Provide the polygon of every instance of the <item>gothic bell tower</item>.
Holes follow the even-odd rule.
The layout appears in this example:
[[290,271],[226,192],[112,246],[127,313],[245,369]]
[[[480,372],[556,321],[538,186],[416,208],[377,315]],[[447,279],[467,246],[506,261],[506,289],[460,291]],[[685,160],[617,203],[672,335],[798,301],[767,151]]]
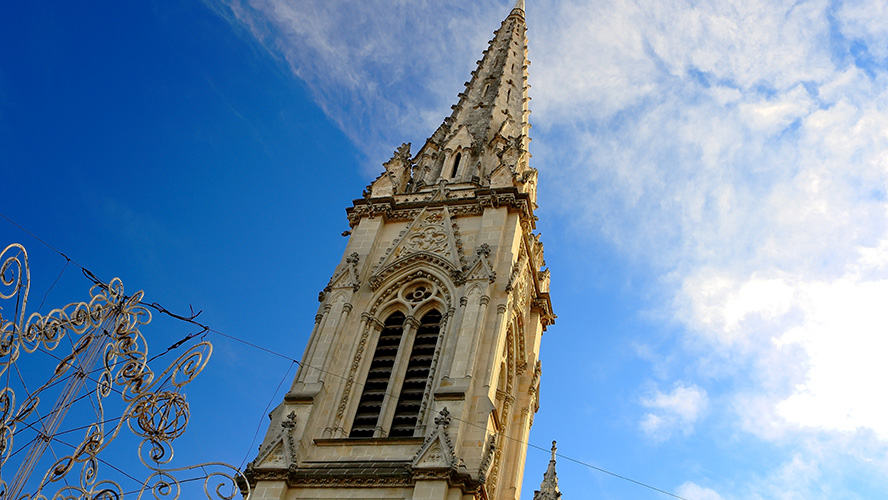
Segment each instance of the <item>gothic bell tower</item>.
[[528,68],[524,1],[519,0],[496,32],[452,113],[414,155],[409,144],[402,145],[347,213],[352,231],[342,260],[320,297],[320,307],[298,372],[288,394],[271,415],[271,424],[258,454],[245,473],[256,499],[385,498],[458,500],[479,499],[513,500],[519,498],[529,432],[538,404],[540,373],[539,349],[542,332],[555,320],[549,297],[549,271],[544,269],[543,246],[535,230],[537,171],[528,165]]

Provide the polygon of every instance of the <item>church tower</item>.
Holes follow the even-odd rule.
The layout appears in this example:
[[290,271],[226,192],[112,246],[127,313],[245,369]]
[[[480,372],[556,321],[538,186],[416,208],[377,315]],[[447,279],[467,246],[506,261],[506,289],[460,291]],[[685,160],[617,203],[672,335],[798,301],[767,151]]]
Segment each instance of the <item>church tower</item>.
[[549,276],[535,222],[537,171],[528,165],[528,68],[524,1],[519,0],[494,35],[453,111],[414,155],[409,144],[403,144],[347,212],[351,230],[344,257],[319,297],[320,306],[297,376],[281,404],[272,413],[270,426],[258,454],[245,473],[256,499],[386,498],[444,500],[515,500],[520,494],[529,432],[538,404],[541,369],[539,351],[542,332],[555,320],[549,296]]

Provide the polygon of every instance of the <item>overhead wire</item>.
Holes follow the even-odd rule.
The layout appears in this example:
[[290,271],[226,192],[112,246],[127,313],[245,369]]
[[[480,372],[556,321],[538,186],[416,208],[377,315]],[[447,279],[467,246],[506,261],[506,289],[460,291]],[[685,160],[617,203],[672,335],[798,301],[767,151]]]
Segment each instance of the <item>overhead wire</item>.
[[[629,482],[671,497],[681,500],[688,500],[687,498],[680,496],[663,489],[602,468],[564,454],[556,452],[556,456],[588,468]],[[225,337],[291,361],[301,367],[314,369],[331,376],[344,380],[349,380],[346,376],[296,360],[284,354],[257,345],[229,334],[222,333],[210,327],[208,331]],[[546,452],[550,450],[517,437],[503,434],[503,438],[539,450]],[[474,427],[487,430],[487,428],[477,423],[455,417],[451,413],[450,418]],[[365,385],[355,380],[351,381],[359,388]],[[386,390],[385,394],[392,397],[398,396]]]
[[[41,436],[45,439],[50,452],[56,462],[58,462],[58,457],[51,442],[52,438],[36,406],[33,411],[36,415],[38,420],[43,430],[34,429],[37,433],[37,437],[40,438]],[[30,392],[18,367],[17,363],[15,361],[11,363],[18,375],[21,383],[29,399],[32,397],[32,393]],[[63,477],[64,482],[68,487],[67,477]]]
[[41,310],[47,299],[49,294],[59,281],[67,268],[71,261],[69,258],[65,257],[66,261],[62,269],[54,281],[45,293],[41,302],[37,309],[37,312]]
[[[275,356],[288,360],[303,368],[307,367],[347,381],[348,377],[314,366],[309,365],[282,353],[210,327],[195,320],[202,311],[192,312],[191,316],[177,315],[156,302],[149,303],[141,302],[141,305],[150,307],[165,315],[203,328],[201,332],[189,335],[169,348],[163,354],[183,344],[191,338],[200,334],[210,332]],[[680,500],[688,500],[688,499],[657,487],[608,470],[557,452],[556,456],[588,468]],[[15,222],[4,214],[0,213],[0,217],[5,219],[49,248],[79,267],[85,276],[96,284],[104,283],[89,270],[50,245],[40,238]],[[546,448],[536,445],[517,437],[505,435],[503,437],[529,447],[548,452]],[[476,423],[456,418],[451,415],[452,419],[480,428],[487,428]],[[360,386],[365,385],[352,379],[353,384]],[[386,392],[390,396],[397,397],[397,395]],[[282,384],[279,384],[276,394]],[[291,365],[287,373],[292,369]]]
[[[343,380],[348,380],[348,377],[303,362],[279,352],[256,344],[182,317],[178,317],[181,320],[194,323],[210,332],[290,361],[303,368],[310,368]],[[652,490],[680,500],[687,500],[686,498],[657,487],[608,470],[560,453],[556,453],[557,456],[580,465]],[[550,451],[545,448],[504,433],[503,438],[543,451]],[[485,427],[473,422],[450,416],[453,419],[478,428],[487,429]],[[365,385],[352,379],[352,383],[359,387]],[[393,398],[398,396],[387,391],[385,393]],[[251,449],[255,440],[255,434],[250,446]],[[274,393],[276,394],[280,387],[280,383]],[[244,466],[245,460],[240,467]],[[266,409],[266,414],[270,404]],[[249,457],[249,448],[247,454]]]
[[[125,476],[137,483],[141,484],[143,482],[126,472],[107,461],[101,458],[96,455],[92,455],[96,460],[104,464]],[[62,440],[54,436],[52,439],[64,445],[76,450],[77,446],[73,445]]]
[[287,366],[289,367],[281,379],[278,385],[272,394],[270,399],[262,415],[261,415],[252,439],[250,444],[237,470],[242,470],[248,459],[250,454],[250,451],[254,445],[262,426],[266,414],[268,414],[269,410],[276,400],[276,396],[291,372],[294,365],[298,365],[298,362],[294,361]]

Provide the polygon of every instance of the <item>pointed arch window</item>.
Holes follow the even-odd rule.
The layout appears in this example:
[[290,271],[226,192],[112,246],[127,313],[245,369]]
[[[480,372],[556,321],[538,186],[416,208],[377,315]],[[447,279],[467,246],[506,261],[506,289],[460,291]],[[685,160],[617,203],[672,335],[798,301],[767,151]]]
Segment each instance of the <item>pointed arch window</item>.
[[380,334],[349,436],[353,438],[370,437],[412,437],[416,430],[421,406],[429,380],[431,367],[442,322],[442,314],[435,308],[424,314],[418,323],[408,320],[402,312],[395,312],[386,319]]
[[462,156],[461,152],[458,152],[455,156],[450,177],[453,178],[457,176],[459,166]]

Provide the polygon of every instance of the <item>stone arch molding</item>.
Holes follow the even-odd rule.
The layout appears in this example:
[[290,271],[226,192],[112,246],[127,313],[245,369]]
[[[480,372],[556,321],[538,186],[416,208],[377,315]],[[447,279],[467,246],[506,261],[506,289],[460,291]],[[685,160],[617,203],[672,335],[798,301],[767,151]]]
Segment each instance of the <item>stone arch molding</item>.
[[395,276],[390,276],[385,287],[377,295],[368,313],[373,317],[382,319],[397,311],[401,311],[407,316],[419,317],[434,308],[438,308],[442,314],[446,314],[451,308],[453,293],[448,283],[449,279],[442,276],[442,270],[433,270],[424,265],[414,266]]

